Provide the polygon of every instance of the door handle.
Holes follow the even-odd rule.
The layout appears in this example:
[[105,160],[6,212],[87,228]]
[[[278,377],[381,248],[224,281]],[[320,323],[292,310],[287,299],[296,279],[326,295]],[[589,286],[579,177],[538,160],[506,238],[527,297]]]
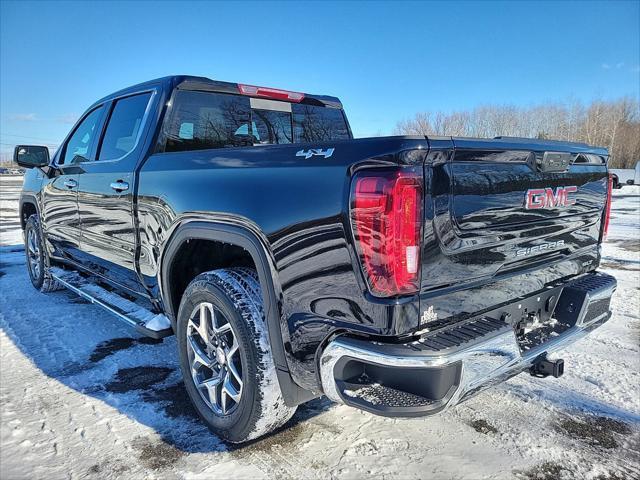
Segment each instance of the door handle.
[[74,188],[78,185],[76,181],[72,179],[69,179],[64,181],[64,184],[67,188],[72,189]]
[[128,182],[120,181],[120,180],[116,182],[113,182],[110,184],[111,188],[117,192],[120,192],[128,190],[129,186]]

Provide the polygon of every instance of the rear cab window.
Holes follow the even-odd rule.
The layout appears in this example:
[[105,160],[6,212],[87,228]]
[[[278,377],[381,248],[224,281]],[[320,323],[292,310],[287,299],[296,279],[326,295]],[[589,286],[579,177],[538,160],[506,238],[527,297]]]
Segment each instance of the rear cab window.
[[286,144],[293,143],[293,134],[291,108],[291,104],[287,102],[268,100],[264,99],[250,98],[250,104],[252,112],[252,133],[255,143],[264,144]]
[[300,104],[292,105],[294,134],[297,143],[350,139],[351,137],[342,109]]
[[251,140],[249,127],[251,115],[249,101],[247,97],[205,92],[187,91],[177,91],[175,97],[171,115],[165,130],[166,139],[165,152],[171,152],[244,146],[254,144]]
[[172,110],[163,127],[164,141],[163,150],[167,152],[277,144],[285,144],[350,139],[351,135],[342,109],[333,107],[302,104],[223,93],[177,90],[174,95]]

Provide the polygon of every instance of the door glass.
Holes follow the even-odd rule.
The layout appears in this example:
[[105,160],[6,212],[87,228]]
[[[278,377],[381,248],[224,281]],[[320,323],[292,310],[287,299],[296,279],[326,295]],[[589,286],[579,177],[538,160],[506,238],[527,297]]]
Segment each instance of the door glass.
[[66,145],[64,154],[61,164],[65,164],[75,163],[88,160],[89,150],[95,137],[98,124],[102,114],[103,106],[100,106],[87,115],[77,128],[68,141]]
[[151,92],[129,97],[118,100],[112,110],[102,142],[98,156],[98,160],[111,160],[120,158],[131,152],[135,148],[145,112],[151,96]]

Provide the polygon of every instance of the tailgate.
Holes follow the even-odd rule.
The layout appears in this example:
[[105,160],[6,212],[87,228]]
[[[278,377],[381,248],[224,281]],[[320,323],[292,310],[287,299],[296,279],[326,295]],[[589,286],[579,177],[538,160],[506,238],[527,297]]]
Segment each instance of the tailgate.
[[[468,290],[464,295],[449,295],[446,301],[448,313],[477,311],[534,291],[558,279],[595,269],[597,265],[602,215],[607,193],[606,151],[573,144],[509,139],[483,140],[453,138],[450,142],[436,142],[424,169],[427,186],[425,213],[424,251],[421,284],[424,306],[439,291]],[[438,147],[447,152],[444,156],[437,152]],[[442,298],[438,304],[444,307]]]

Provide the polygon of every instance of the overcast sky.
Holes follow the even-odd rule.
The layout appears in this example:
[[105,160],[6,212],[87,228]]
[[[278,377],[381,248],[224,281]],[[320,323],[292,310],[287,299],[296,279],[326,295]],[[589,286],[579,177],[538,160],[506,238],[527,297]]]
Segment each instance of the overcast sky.
[[113,2],[99,3],[17,2],[3,1],[0,7],[0,147],[6,152],[17,142],[58,144],[67,133],[75,119],[95,100],[122,87],[168,74],[193,74],[223,80],[338,96],[343,101],[356,136],[391,133],[397,121],[424,110],[458,110],[489,103],[527,105],[552,100],[610,98],[626,95],[640,96],[640,2],[554,2],[362,3],[264,3]]

